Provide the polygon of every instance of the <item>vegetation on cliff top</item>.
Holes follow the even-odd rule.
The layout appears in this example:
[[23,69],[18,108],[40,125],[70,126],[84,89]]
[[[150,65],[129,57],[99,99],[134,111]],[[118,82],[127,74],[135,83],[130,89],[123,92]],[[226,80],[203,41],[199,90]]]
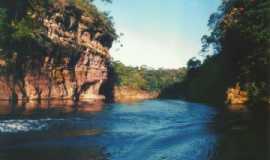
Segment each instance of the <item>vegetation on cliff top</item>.
[[[106,13],[101,12],[92,4],[93,0],[11,0],[9,1],[0,1],[0,58],[1,62],[0,67],[0,72],[3,74],[9,74],[14,76],[13,80],[19,79],[19,77],[23,77],[24,71],[32,71],[36,69],[40,69],[40,66],[44,57],[48,51],[48,49],[56,48],[62,46],[56,46],[47,36],[47,31],[43,24],[44,18],[49,17],[51,13],[62,12],[66,14],[71,14],[76,16],[77,12],[79,12],[93,19],[93,23],[90,27],[92,32],[106,33],[109,37],[109,39],[114,40],[118,37],[113,25],[112,18]],[[51,56],[61,57],[59,53]],[[61,22],[61,23],[65,23],[65,16]],[[102,1],[110,2],[110,0],[104,0]],[[65,8],[66,6],[70,9]]]
[[[209,36],[203,36],[202,40],[203,46],[202,53],[207,58],[202,62],[196,59],[191,59],[188,63],[188,72],[184,81],[169,87],[163,91],[163,96],[168,96],[183,97],[189,100],[199,101],[202,102],[221,103],[225,101],[225,94],[227,89],[239,83],[242,89],[248,92],[249,98],[249,102],[269,102],[270,92],[269,94],[270,88],[269,78],[270,72],[270,26],[270,0],[224,0],[216,13],[212,14],[209,20],[209,26],[212,31]],[[214,55],[207,55],[208,49],[214,49]]]

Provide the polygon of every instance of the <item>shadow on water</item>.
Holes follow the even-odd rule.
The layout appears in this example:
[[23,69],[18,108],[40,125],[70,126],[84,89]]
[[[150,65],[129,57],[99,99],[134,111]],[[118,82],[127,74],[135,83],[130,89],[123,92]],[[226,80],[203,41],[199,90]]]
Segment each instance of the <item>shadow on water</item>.
[[76,146],[74,147],[60,147],[62,148],[57,147],[53,148],[54,147],[34,148],[24,148],[12,150],[5,150],[0,153],[0,159],[7,160],[13,160],[24,159],[23,157],[25,157],[25,159],[31,160],[73,160],[77,159],[82,160],[107,160],[109,155],[105,153],[103,149],[101,148],[95,147],[91,148],[87,147],[80,148]]
[[216,125],[209,127],[216,131],[219,136],[217,143],[216,153],[213,160],[265,160],[269,159],[270,155],[269,140],[270,133],[269,116],[269,107],[256,106],[255,109],[244,109],[238,106],[233,109],[224,109],[216,116],[214,124]]

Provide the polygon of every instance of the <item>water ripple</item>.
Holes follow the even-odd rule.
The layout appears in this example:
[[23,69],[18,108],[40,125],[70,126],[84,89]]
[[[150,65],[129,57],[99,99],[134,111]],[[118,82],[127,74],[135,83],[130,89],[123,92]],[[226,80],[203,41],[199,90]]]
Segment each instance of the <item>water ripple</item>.
[[36,120],[23,119],[19,120],[1,120],[0,123],[0,132],[3,133],[13,133],[24,132],[35,131],[39,131],[44,130],[48,128],[48,123],[53,120],[51,119],[42,119]]

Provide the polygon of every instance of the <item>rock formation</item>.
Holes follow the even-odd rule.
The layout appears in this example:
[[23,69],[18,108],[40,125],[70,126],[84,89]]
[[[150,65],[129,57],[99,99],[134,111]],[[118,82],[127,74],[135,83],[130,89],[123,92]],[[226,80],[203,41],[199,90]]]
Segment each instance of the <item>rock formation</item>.
[[240,86],[239,85],[238,83],[234,88],[229,88],[227,92],[227,103],[233,105],[241,105],[246,104],[248,100],[248,96],[247,92],[241,90]]
[[157,92],[150,92],[138,89],[136,89],[129,87],[125,87],[121,86],[123,87],[114,87],[114,100],[117,102],[127,102],[138,101],[150,99],[154,99],[158,97],[159,95],[159,93]]
[[[21,79],[16,79],[13,75],[0,76],[0,100],[7,100],[14,99],[21,100],[61,99],[71,99],[75,100],[84,99],[96,99],[105,98],[99,92],[100,87],[107,78],[107,69],[110,58],[108,49],[111,47],[113,39],[105,32],[101,29],[94,29],[96,19],[86,14],[78,8],[72,5],[67,5],[63,7],[56,6],[51,7],[45,17],[41,17],[43,26],[46,31],[44,35],[48,40],[48,44],[41,44],[46,50],[46,52],[33,70],[26,71]],[[0,66],[4,66],[6,64],[4,60],[0,60]]]

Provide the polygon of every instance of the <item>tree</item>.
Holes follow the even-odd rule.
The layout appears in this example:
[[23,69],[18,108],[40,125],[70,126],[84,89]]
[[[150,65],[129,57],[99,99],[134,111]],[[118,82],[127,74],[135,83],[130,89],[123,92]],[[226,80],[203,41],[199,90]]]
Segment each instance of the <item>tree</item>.
[[185,74],[185,70],[184,68],[172,70],[166,69],[154,69],[146,66],[136,67],[126,66],[120,62],[116,61],[112,63],[112,66],[115,72],[116,81],[116,85],[119,86],[124,86],[131,87],[136,89],[140,89],[150,91],[160,91],[164,88],[176,82],[178,82],[182,81]]
[[[210,102],[218,100],[223,103],[226,91],[226,90],[237,83],[246,91],[248,91],[250,97],[251,103],[264,102],[270,102],[270,77],[270,73],[270,0],[224,0],[220,6],[217,12],[211,15],[209,21],[209,27],[211,31],[210,35],[206,35],[202,37],[202,52],[207,58],[201,63],[193,58],[187,64],[189,71],[183,83],[179,84],[182,88],[183,93],[178,93],[191,100]],[[214,53],[209,55],[208,50],[211,48],[214,49]]]
[[201,61],[197,59],[195,57],[191,58],[187,63],[187,66],[188,70],[199,68],[201,65]]

